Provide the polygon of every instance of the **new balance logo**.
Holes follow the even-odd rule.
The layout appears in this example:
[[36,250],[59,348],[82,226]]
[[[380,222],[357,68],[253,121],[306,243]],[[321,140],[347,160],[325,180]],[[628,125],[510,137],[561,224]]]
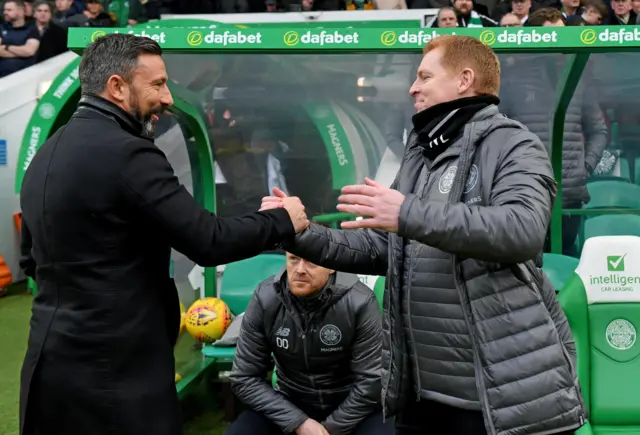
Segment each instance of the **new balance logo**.
[[290,328],[288,328],[280,327],[276,332],[276,336],[283,337],[288,337],[290,334]]

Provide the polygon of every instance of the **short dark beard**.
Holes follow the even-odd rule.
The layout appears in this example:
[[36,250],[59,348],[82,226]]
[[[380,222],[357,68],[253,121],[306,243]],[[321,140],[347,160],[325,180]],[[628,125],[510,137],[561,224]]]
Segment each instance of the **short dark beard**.
[[136,94],[132,92],[130,103],[130,113],[141,123],[142,127],[142,133],[145,137],[154,138],[155,134],[156,124],[152,117],[155,114],[159,115],[163,112],[161,107],[155,108],[151,110],[147,114],[143,115],[139,105],[139,101]]

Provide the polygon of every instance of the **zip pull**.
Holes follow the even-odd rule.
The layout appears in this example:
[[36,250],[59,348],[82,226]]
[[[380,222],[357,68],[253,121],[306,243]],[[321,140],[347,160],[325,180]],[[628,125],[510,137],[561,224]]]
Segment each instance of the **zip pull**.
[[580,424],[581,426],[585,424],[584,417],[581,413],[581,415],[579,417]]
[[301,339],[304,340],[306,335],[307,334],[302,334]]

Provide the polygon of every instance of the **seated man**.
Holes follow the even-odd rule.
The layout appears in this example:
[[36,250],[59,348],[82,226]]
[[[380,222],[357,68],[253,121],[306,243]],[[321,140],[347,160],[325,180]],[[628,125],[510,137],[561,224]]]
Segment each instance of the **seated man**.
[[[381,315],[373,292],[353,275],[334,272],[288,253],[286,270],[260,283],[245,313],[230,379],[235,395],[250,408],[239,416],[227,431],[226,435],[269,435],[273,434],[320,435],[380,435],[393,433],[392,421],[383,422],[380,403],[381,391],[380,373],[381,345]],[[273,368],[270,356],[274,354],[278,382],[274,390],[266,376]]]

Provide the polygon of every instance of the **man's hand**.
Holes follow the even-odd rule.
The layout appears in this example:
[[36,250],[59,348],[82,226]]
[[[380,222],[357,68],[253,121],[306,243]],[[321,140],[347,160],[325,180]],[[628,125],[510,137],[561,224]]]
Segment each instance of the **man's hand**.
[[314,420],[309,417],[306,421],[295,430],[296,435],[329,435],[326,429],[321,424]]
[[290,217],[296,233],[298,233],[304,230],[308,227],[310,223],[307,217],[304,206],[298,197],[287,197],[282,199],[283,206],[288,212]]
[[342,189],[342,194],[337,200],[341,203],[336,207],[339,211],[358,215],[366,218],[358,220],[342,222],[341,227],[345,229],[374,228],[395,233],[398,231],[400,209],[406,197],[396,190],[391,189],[369,178],[365,178],[365,184],[347,186]]
[[274,196],[263,197],[261,206],[260,211],[283,207],[283,199],[287,197],[286,193],[278,188],[274,186],[273,191]]
[[308,227],[310,223],[307,217],[304,206],[298,197],[290,197],[286,195],[286,193],[274,186],[273,190],[274,196],[264,197],[261,206],[260,211],[284,207],[288,211],[296,232],[299,233]]

